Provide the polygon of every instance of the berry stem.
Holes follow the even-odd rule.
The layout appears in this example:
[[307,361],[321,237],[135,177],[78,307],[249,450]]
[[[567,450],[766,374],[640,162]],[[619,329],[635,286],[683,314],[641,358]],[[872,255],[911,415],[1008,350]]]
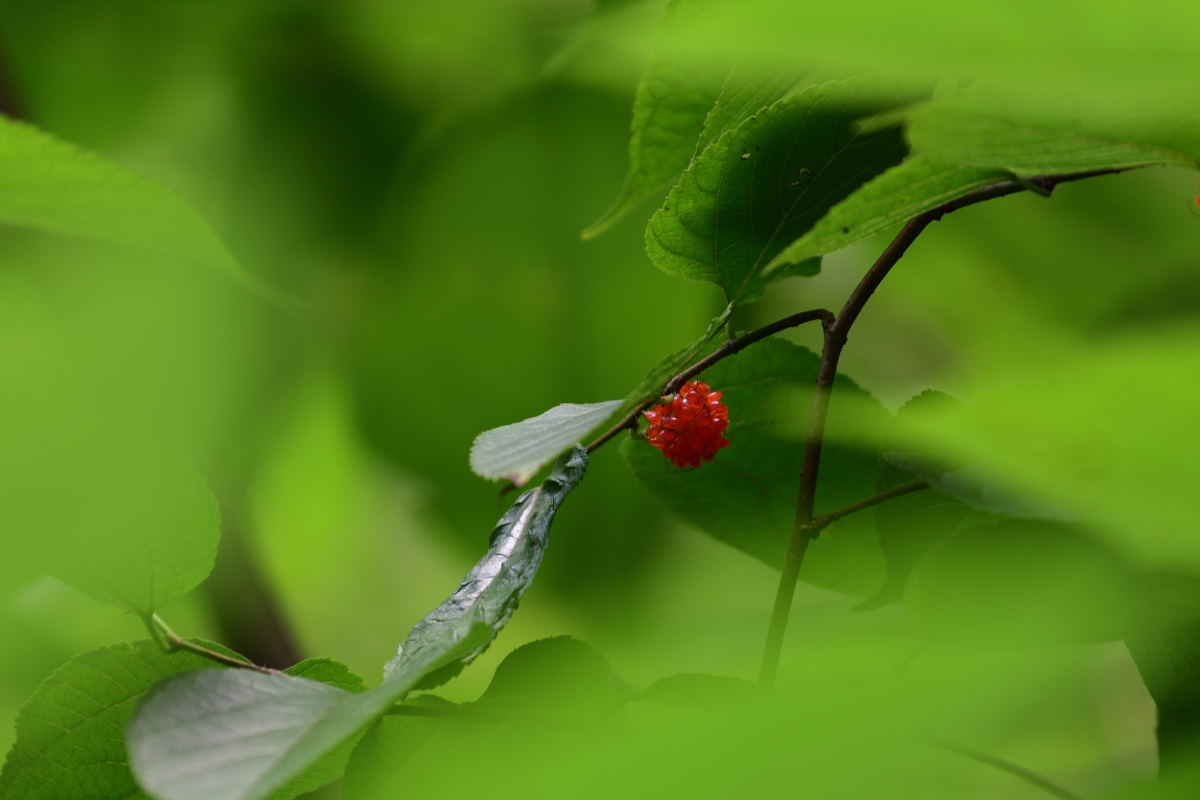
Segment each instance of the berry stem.
[[625,429],[635,428],[643,412],[659,401],[661,397],[675,394],[681,386],[708,368],[754,343],[781,331],[809,322],[820,320],[826,329],[834,320],[833,312],[823,309],[815,309],[791,315],[724,343],[712,353],[688,367],[667,381],[662,391],[638,404],[623,418],[589,445],[586,450],[590,454]]
[[777,590],[760,669],[759,682],[767,686],[774,683],[796,586],[808,545],[822,527],[814,518],[817,481],[829,402],[839,360],[850,330],[873,293],[893,267],[927,226],[951,212],[978,203],[1027,190],[1035,190],[1048,196],[1058,184],[1121,172],[1129,168],[1115,168],[1048,177],[1023,179],[1016,177],[983,187],[911,218],[865,274],[835,318],[824,326],[825,336],[813,395],[799,483],[795,519]]

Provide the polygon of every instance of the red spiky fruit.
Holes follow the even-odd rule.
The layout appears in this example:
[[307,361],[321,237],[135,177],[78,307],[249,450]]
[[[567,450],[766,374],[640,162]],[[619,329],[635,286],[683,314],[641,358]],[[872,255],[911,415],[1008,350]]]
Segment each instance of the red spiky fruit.
[[683,385],[670,400],[643,413],[650,425],[646,433],[647,441],[660,450],[671,463],[679,467],[698,467],[702,461],[711,460],[717,451],[729,445],[723,435],[729,423],[727,407],[721,401],[722,393],[713,391],[704,382],[694,381]]

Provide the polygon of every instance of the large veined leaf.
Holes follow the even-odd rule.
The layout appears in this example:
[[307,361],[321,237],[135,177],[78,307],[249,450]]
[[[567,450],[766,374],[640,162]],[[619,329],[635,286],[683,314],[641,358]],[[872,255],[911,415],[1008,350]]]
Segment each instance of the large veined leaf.
[[[44,679],[17,717],[17,738],[0,773],[0,795],[11,800],[56,800],[70,796],[92,800],[121,800],[146,797],[137,786],[127,764],[122,732],[137,699],[164,678],[213,666],[212,662],[185,651],[169,654],[153,641],[142,641],[104,647],[75,657]],[[219,650],[218,645],[203,643]]]
[[548,542],[549,527],[562,501],[583,477],[588,458],[585,448],[578,446],[561,458],[541,485],[522,494],[497,524],[492,533],[487,553],[468,573],[455,591],[415,626],[385,668],[385,676],[406,671],[410,663],[426,660],[428,652],[444,650],[449,642],[457,642],[474,636],[481,626],[493,634],[441,670],[424,678],[419,688],[436,686],[452,677],[485,649],[511,616],[536,574]]
[[162,800],[256,800],[269,796],[347,751],[350,744],[412,689],[452,676],[492,642],[499,628],[507,621],[540,561],[548,524],[560,501],[582,478],[587,454],[578,447],[561,459],[541,486],[524,494],[497,526],[490,551],[453,595],[413,629],[378,688],[357,694],[300,677],[237,670],[203,671],[167,681],[148,695],[129,724],[127,735],[131,764],[140,784]]
[[765,272],[768,277],[778,268],[833,252],[977,189],[1011,177],[1006,171],[995,168],[940,164],[920,155],[914,155],[860,187],[832,208],[806,233],[787,247],[767,267]]
[[163,186],[86,151],[80,150],[24,123],[0,117],[0,222],[44,231],[125,246],[242,275],[236,261],[202,217],[178,195]]
[[[725,434],[731,445],[717,453],[714,459],[694,469],[673,468],[657,450],[642,440],[626,442],[622,450],[637,478],[678,516],[720,540],[777,568],[782,562],[792,529],[803,446],[818,361],[814,353],[780,339],[767,339],[707,370],[701,378],[715,389],[722,391],[731,422]],[[871,449],[846,443],[861,426],[877,430],[886,424],[886,413],[866,392],[841,375],[835,384],[816,500],[816,513],[827,513],[875,494],[877,456]],[[883,582],[881,553],[870,514],[851,515],[830,527],[811,545],[800,577],[814,583],[862,595],[876,591]]]
[[[697,71],[666,58],[656,58],[641,76],[635,95],[629,145],[629,168],[618,198],[607,212],[583,232],[583,238],[591,238],[607,230],[640,202],[657,193],[665,192],[690,162],[707,116],[721,90],[721,81],[709,71]],[[696,4],[693,0],[682,0],[671,4],[664,25],[669,26],[680,17],[688,14]]]
[[486,431],[475,439],[470,452],[471,469],[483,478],[494,479],[505,478],[519,486],[525,483],[546,464],[565,450],[580,441],[611,416],[626,401],[616,400],[587,404],[560,404],[537,416]]
[[[761,272],[786,246],[809,230],[828,210],[862,184],[900,161],[906,151],[898,130],[857,131],[854,121],[878,109],[851,84],[830,83],[796,93],[760,110],[721,136],[694,160],[659,211],[651,219],[646,232],[647,250],[656,267],[688,279],[715,282],[732,303],[760,295],[764,284]],[[815,273],[819,265],[812,260],[778,266],[771,277]]]

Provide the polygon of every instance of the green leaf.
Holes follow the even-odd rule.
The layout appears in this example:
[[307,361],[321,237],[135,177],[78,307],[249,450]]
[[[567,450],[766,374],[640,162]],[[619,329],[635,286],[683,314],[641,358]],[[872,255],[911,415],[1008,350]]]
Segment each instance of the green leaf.
[[353,693],[359,693],[366,690],[365,684],[362,678],[351,672],[347,666],[335,660],[323,657],[306,659],[287,669],[287,674],[297,677],[301,677],[317,681]]
[[759,684],[741,679],[696,673],[685,673],[668,676],[656,681],[631,699],[635,701],[676,707],[717,711],[764,700],[769,697],[768,691]]
[[[450,597],[415,627],[386,668],[385,681],[375,690],[356,694],[297,677],[243,671],[199,673],[165,683],[146,699],[129,725],[128,738],[132,765],[140,783],[165,800],[255,800],[297,787],[308,788],[333,778],[356,738],[412,689],[437,685],[447,680],[487,648],[513,612],[541,562],[551,520],[563,498],[581,480],[588,460],[585,449],[578,447],[562,457],[541,486],[522,495],[494,529],[489,551]],[[309,668],[325,672],[329,667],[315,664]]]
[[1085,643],[1122,638],[1139,616],[1139,591],[1132,571],[1113,549],[1080,529],[1060,523],[1029,520],[995,519],[963,528],[927,551],[919,560],[909,578],[904,602],[933,637],[982,641],[1014,641],[1026,643]]
[[776,256],[764,271],[769,278],[776,269],[839,250],[861,239],[884,230],[977,189],[1011,177],[1006,171],[993,168],[940,164],[916,154],[864,184],[843,200],[832,207],[811,229]]
[[437,796],[446,784],[446,764],[472,764],[471,770],[454,781],[455,791],[470,795],[477,784],[482,790],[498,774],[505,774],[527,761],[530,753],[545,754],[545,747],[575,741],[605,724],[631,692],[615,675],[609,662],[589,644],[564,635],[527,643],[513,651],[500,663],[488,688],[478,700],[457,705],[429,695],[419,696],[405,705],[438,711],[444,715],[389,715],[369,735],[356,752],[346,778],[351,797],[383,795],[396,786],[413,796]]
[[[187,652],[168,654],[149,640],[110,646],[78,655],[56,670],[39,685],[18,716],[16,724],[16,741],[0,773],[0,795],[9,800],[60,800],[67,797],[94,800],[122,800],[147,797],[138,788],[127,764],[122,732],[138,698],[164,678],[213,666],[213,662]],[[229,653],[219,646],[204,641],[203,645]]]
[[[712,388],[722,391],[731,422],[725,434],[731,444],[696,470],[672,467],[661,453],[643,440],[625,442],[623,453],[638,479],[678,516],[718,539],[774,567],[781,566],[793,524],[803,445],[819,359],[814,353],[780,339],[767,339],[712,367],[702,377]],[[886,412],[851,380],[839,375],[834,386],[816,501],[816,513],[827,513],[875,494],[877,454],[859,445],[849,445],[859,429],[879,430],[886,422]],[[810,582],[864,596],[877,590],[882,582],[882,557],[870,514],[857,514],[833,524],[810,546],[801,577]]]
[[540,486],[521,495],[493,529],[487,553],[468,573],[455,591],[415,626],[385,668],[385,677],[407,671],[412,663],[419,663],[428,658],[428,654],[443,651],[485,630],[488,634],[443,669],[423,679],[417,688],[432,688],[450,679],[487,648],[511,616],[535,576],[548,543],[549,527],[562,501],[583,477],[588,461],[586,450],[578,446],[562,456]]
[[498,667],[486,691],[472,707],[486,708],[489,713],[504,713],[542,720],[578,721],[585,718],[595,719],[614,708],[625,695],[625,687],[616,677],[609,662],[589,644],[568,636],[557,636],[528,643],[511,652]]
[[[727,299],[734,303],[759,296],[765,284],[761,272],[786,246],[809,230],[830,208],[863,183],[901,160],[905,150],[897,129],[858,133],[854,121],[876,109],[849,83],[830,83],[794,94],[762,109],[723,135],[696,157],[659,211],[651,219],[646,232],[647,250],[653,263],[666,272],[692,280],[709,280],[721,287]],[[772,278],[815,273],[819,264],[808,261],[777,266]]]
[[1007,373],[991,374],[964,393],[960,405],[924,409],[897,422],[909,449],[936,453],[945,463],[969,463],[981,474],[1036,504],[1087,522],[1091,530],[1127,554],[1162,565],[1200,565],[1200,544],[1190,530],[1196,512],[1194,455],[1200,448],[1200,429],[1194,424],[1196,388],[1194,364],[1200,351],[1200,334],[1192,326],[1160,329],[1058,352],[1052,363],[1024,363]]
[[474,440],[470,453],[470,466],[475,473],[487,479],[507,479],[519,486],[524,484],[546,464],[580,441],[611,416],[625,403],[624,399],[586,404],[560,404],[537,416],[483,432]]
[[1120,115],[1067,103],[1051,109],[1034,107],[978,90],[939,102],[920,105],[904,113],[907,137],[914,150],[940,163],[1004,169],[1025,177],[1063,174],[1083,171],[1170,164],[1195,168],[1200,166],[1200,119],[1193,110],[1157,109],[1147,114],[1125,108]]
[[216,269],[244,278],[238,263],[200,215],[178,195],[159,184],[55,138],[27,124],[0,117],[0,222],[12,225],[128,247]]
[[478,644],[478,636],[488,634],[485,628],[442,650],[425,652],[422,659],[414,659],[372,691],[352,693],[305,678],[240,670],[202,670],[160,683],[140,704],[125,732],[131,765],[139,783],[160,800],[254,800],[284,796],[294,786],[311,786],[310,779],[330,778],[329,769],[347,755],[357,738],[425,675],[457,659]]
[[[629,145],[629,168],[618,198],[606,213],[582,233],[583,238],[590,239],[602,233],[622,218],[640,202],[655,194],[666,191],[690,162],[710,110],[721,92],[721,80],[708,71],[690,69],[668,58],[656,57],[641,77],[635,95]],[[663,26],[670,26],[689,13],[696,4],[688,0],[672,3]]]

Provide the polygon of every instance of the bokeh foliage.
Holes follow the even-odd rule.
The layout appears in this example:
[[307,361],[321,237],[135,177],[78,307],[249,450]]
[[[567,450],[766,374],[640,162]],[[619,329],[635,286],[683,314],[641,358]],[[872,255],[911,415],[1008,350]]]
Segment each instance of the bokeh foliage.
[[[524,642],[569,632],[603,656],[556,645],[543,669],[580,678],[558,703],[498,730],[470,721],[387,718],[361,755],[425,746],[412,772],[358,762],[351,784],[367,795],[414,785],[461,794],[472,779],[453,768],[467,753],[497,793],[571,786],[598,793],[672,787],[726,794],[803,787],[815,795],[1035,797],[1035,790],[912,736],[947,737],[1034,767],[1090,796],[1135,796],[1154,771],[1154,700],[1171,762],[1156,796],[1192,796],[1197,658],[1190,635],[1200,617],[1194,462],[1200,221],[1193,214],[1200,135],[1193,95],[1195,9],[1185,4],[887,4],[677,3],[683,24],[660,29],[662,3],[480,0],[454,6],[379,2],[14,2],[0,2],[0,102],[34,128],[0,125],[0,318],[4,557],[0,574],[0,716],[11,720],[42,677],[78,653],[142,636],[136,616],[163,605],[175,628],[221,639],[222,625],[208,594],[182,595],[208,573],[218,524],[245,540],[306,654],[337,656],[370,682],[410,626],[454,587],[507,503],[466,467],[473,436],[556,405],[625,396],[662,357],[698,339],[729,299],[763,298],[732,311],[731,328],[745,329],[814,305],[835,308],[904,216],[994,178],[1143,164],[1172,165],[1061,186],[1050,200],[1028,193],[957,212],[929,230],[879,292],[854,334],[842,370],[875,397],[834,430],[829,475],[848,469],[833,507],[902,479],[877,453],[885,446],[920,452],[1058,514],[1055,522],[1014,526],[952,493],[919,495],[830,531],[814,548],[813,582],[856,595],[802,591],[774,706],[736,703],[729,713],[666,710],[636,694],[665,675],[699,672],[752,677],[786,532],[788,500],[812,367],[802,349],[769,341],[712,371],[736,379],[775,350],[805,362],[750,391],[721,463],[754,486],[762,460],[781,465],[760,503],[748,489],[727,502],[716,470],[680,477],[637,440],[622,445],[649,493],[609,446],[559,516],[543,573],[497,645],[430,705],[454,701],[486,715],[505,705],[486,686],[503,657]],[[824,173],[797,159],[772,123],[801,124],[825,79],[868,73],[850,112],[816,114],[832,155],[864,138],[881,146],[869,169]],[[684,95],[665,139],[660,135],[602,236],[580,237],[620,192],[637,77],[650,60]],[[643,245],[642,229],[658,205],[650,230],[678,250],[696,227],[716,226],[741,274],[713,285],[676,280],[707,275]],[[709,131],[694,109],[749,96],[774,113]],[[785,168],[767,186],[739,170],[759,129]],[[767,219],[689,194],[687,182],[737,187]],[[43,169],[96,186],[64,204],[22,190],[47,183]],[[554,765],[533,779],[501,744],[528,736]],[[962,401],[894,417],[890,410],[930,386]],[[123,618],[39,573],[43,566],[132,610]],[[698,139],[715,149],[664,203]],[[777,192],[810,187],[822,196],[798,213]],[[731,85],[724,74],[750,55],[754,80]],[[599,720],[598,730],[558,737],[556,726]],[[904,602],[856,613],[863,596]],[[702,767],[682,777],[668,770],[681,756]],[[126,554],[147,553],[154,585]],[[645,167],[654,157],[679,165],[670,176]],[[898,98],[928,100],[897,117]],[[848,189],[872,178],[856,208]],[[737,457],[739,424],[754,448]],[[815,350],[815,331],[787,335]],[[720,514],[686,499],[698,491]]]

